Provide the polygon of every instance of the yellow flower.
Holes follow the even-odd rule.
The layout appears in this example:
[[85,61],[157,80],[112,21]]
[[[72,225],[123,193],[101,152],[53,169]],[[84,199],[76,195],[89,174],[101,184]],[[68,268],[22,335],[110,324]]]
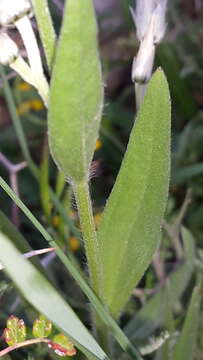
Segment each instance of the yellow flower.
[[75,252],[79,249],[80,245],[80,243],[78,239],[76,237],[72,236],[70,237],[69,238],[69,243],[70,249],[74,252]]
[[34,99],[30,101],[31,109],[37,111],[39,111],[43,109],[44,107],[43,102],[41,100],[37,99]]
[[24,92],[31,90],[32,89],[31,85],[25,82],[21,82],[17,85],[17,89],[23,92],[26,91]]
[[18,115],[22,115],[26,113],[31,110],[38,111],[42,110],[44,106],[42,101],[37,99],[32,99],[34,100],[28,100],[23,102],[17,107],[17,111]]
[[102,141],[99,139],[98,138],[96,142],[95,149],[96,151],[100,149],[102,145]]

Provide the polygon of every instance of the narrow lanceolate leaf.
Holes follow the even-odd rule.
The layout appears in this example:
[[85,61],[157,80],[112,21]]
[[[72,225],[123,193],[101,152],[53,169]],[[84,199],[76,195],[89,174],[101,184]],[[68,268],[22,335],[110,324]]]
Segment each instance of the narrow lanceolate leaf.
[[104,212],[98,232],[98,237],[100,245],[101,257],[103,264],[103,277],[101,281],[100,295],[112,313],[116,316],[121,311],[129,297],[131,292],[143,275],[151,260],[154,252],[159,243],[161,223],[164,213],[168,191],[170,162],[170,97],[167,82],[162,71],[158,70],[152,78],[147,91],[142,108],[139,113],[132,131],[126,153],[120,171]]
[[200,303],[202,299],[201,288],[201,279],[200,284],[194,288],[190,303],[181,333],[175,346],[174,352],[172,356],[173,360],[191,360],[196,359],[197,342],[198,326],[198,322],[200,307]]
[[52,154],[58,166],[70,180],[77,182],[88,178],[88,170],[90,166],[97,137],[101,117],[103,98],[103,86],[101,78],[101,69],[97,46],[97,26],[93,7],[92,0],[68,0],[65,5],[64,16],[57,50],[53,70],[51,86],[48,123],[49,141]]
[[103,360],[108,358],[92,336],[88,331],[68,304],[63,299],[60,295],[35,267],[31,263],[24,259],[8,238],[4,235],[0,233],[0,241],[2,250],[0,253],[0,260],[3,264],[8,274],[28,301],[40,312],[53,322],[57,328],[59,328],[65,335],[70,336],[71,340],[91,359],[99,359]]

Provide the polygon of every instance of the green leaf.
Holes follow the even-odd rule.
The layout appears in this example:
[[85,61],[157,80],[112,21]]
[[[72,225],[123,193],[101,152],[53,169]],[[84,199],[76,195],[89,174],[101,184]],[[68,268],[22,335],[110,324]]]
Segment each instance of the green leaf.
[[176,344],[173,355],[173,360],[192,360],[196,358],[196,350],[197,340],[199,312],[200,310],[200,303],[202,299],[201,290],[200,292],[201,286],[201,280],[200,284],[194,288],[190,303],[184,323],[183,328]]
[[103,214],[98,233],[98,237],[103,268],[101,280],[100,296],[113,314],[117,316],[127,302],[132,290],[144,274],[160,241],[160,228],[165,209],[168,192],[170,160],[170,98],[167,82],[162,71],[157,70],[150,83],[142,106],[131,134],[127,150],[117,179]]
[[26,328],[23,320],[11,315],[7,321],[7,327],[4,329],[3,336],[7,344],[10,346],[14,345],[21,342],[25,341],[26,337]]
[[38,338],[43,338],[47,337],[51,334],[52,328],[52,324],[50,320],[46,319],[46,317],[42,315],[40,315],[40,317],[34,321],[33,326],[32,332],[35,337]]
[[100,359],[102,360],[107,358],[103,351],[81,322],[68,304],[63,299],[60,295],[32,264],[22,257],[18,251],[8,238],[2,234],[0,234],[0,239],[2,250],[0,254],[0,258],[8,274],[28,301],[41,313],[43,314],[53,322],[63,333],[68,335],[79,348],[92,359]]
[[51,85],[48,124],[49,141],[52,155],[59,168],[64,172],[65,176],[76,182],[89,178],[87,172],[88,172],[93,155],[95,145],[98,135],[98,130],[101,118],[103,99],[103,86],[101,76],[101,69],[97,46],[97,28],[92,0],[67,0],[65,6],[63,22],[58,45],[54,64]]
[[175,271],[171,273],[166,283],[160,290],[160,291],[153,296],[151,298],[135,315],[127,325],[124,329],[126,334],[131,341],[136,342],[150,336],[153,332],[157,328],[164,325],[165,320],[167,317],[167,312],[171,310],[168,307],[168,301],[170,304],[175,304],[182,295],[185,290],[188,283],[191,278],[194,268],[195,260],[195,243],[193,238],[191,234],[187,229],[183,228],[181,232],[183,240],[184,248],[184,261]]

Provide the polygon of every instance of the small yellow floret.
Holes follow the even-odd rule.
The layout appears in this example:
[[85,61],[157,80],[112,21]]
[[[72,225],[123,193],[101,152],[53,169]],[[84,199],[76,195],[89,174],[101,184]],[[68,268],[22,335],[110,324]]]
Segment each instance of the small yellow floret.
[[99,150],[102,146],[102,141],[99,139],[97,139],[95,147],[95,150]]
[[42,101],[38,99],[35,99],[30,101],[31,103],[31,109],[37,111],[39,111],[43,109],[44,107],[43,103]]
[[32,89],[31,85],[25,82],[21,82],[17,85],[17,89],[24,92],[25,90],[25,92],[31,90]]
[[30,100],[22,102],[17,108],[17,111],[18,115],[22,115],[28,112],[29,110],[38,111],[42,110],[44,106],[43,105],[42,101],[37,99],[32,99],[34,100]]
[[73,252],[75,252],[79,249],[80,245],[80,243],[78,239],[76,237],[72,236],[69,238],[69,242],[70,248]]

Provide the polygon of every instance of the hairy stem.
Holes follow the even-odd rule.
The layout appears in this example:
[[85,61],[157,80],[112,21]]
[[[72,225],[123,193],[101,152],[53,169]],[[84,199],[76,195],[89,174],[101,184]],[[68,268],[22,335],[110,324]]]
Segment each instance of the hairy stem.
[[85,241],[85,246],[91,283],[94,290],[98,293],[99,291],[99,280],[100,262],[98,248],[98,243],[96,231],[94,221],[91,201],[89,191],[89,187],[88,183],[84,181],[85,182],[78,183],[73,185],[73,189],[74,193],[79,214],[80,221],[83,237]]

